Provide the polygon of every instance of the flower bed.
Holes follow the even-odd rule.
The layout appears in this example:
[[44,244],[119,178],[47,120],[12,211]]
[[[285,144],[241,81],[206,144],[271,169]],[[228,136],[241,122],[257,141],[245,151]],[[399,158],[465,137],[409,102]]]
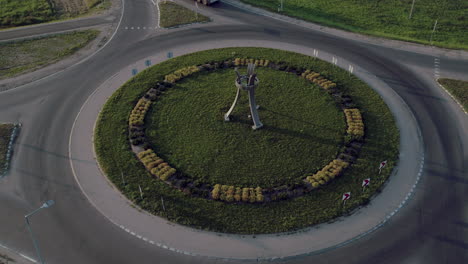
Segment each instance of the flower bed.
[[[288,67],[282,67],[279,63],[268,60],[248,58],[237,58],[233,61],[229,60],[221,62],[202,64],[197,66],[193,65],[179,69],[165,76],[164,82],[157,83],[156,88],[151,88],[137,103],[129,116],[129,127],[130,131],[134,130],[130,137],[132,145],[137,146],[141,145],[145,150],[141,151],[141,148],[135,148],[134,151],[147,170],[151,175],[184,192],[190,194],[195,193],[204,198],[223,201],[230,203],[258,203],[275,201],[277,197],[290,198],[301,196],[328,183],[338,176],[342,175],[345,169],[352,164],[357,157],[364,141],[364,126],[361,114],[357,108],[348,108],[352,103],[351,98],[346,96],[347,100],[343,100],[343,95],[337,87],[337,85],[320,74],[309,69],[299,69]],[[303,184],[291,186],[279,186],[267,189],[260,187],[231,186],[219,184],[212,186],[206,184],[197,187],[193,184],[194,180],[186,175],[179,173],[153,151],[146,143],[144,128],[144,122],[145,116],[151,105],[151,101],[157,100],[162,88],[170,87],[178,81],[200,71],[208,71],[236,66],[244,66],[251,63],[259,67],[266,67],[291,72],[306,79],[324,89],[335,98],[346,116],[347,133],[351,138],[349,145],[343,152],[339,153],[335,159],[315,174],[304,177]],[[186,185],[190,186],[196,191],[186,191]],[[183,185],[177,184],[183,181]]]
[[[293,52],[260,48],[226,48],[199,52],[173,58],[139,73],[114,93],[103,108],[96,125],[94,141],[98,161],[105,174],[122,193],[139,208],[172,222],[192,227],[219,232],[250,234],[289,232],[332,220],[366,203],[380,190],[396,164],[399,140],[398,132],[392,115],[378,94],[356,77],[326,62]],[[204,178],[203,174],[190,181],[178,176],[183,176],[183,171],[167,151],[168,141],[176,135],[178,140],[206,137],[202,144],[213,142],[211,136],[203,130],[203,134],[189,137],[183,123],[175,125],[174,120],[167,119],[166,113],[174,113],[174,117],[192,121],[191,126],[198,123],[196,111],[207,111],[210,123],[205,123],[209,129],[213,123],[230,132],[235,129],[246,143],[254,142],[243,136],[248,135],[255,139],[269,131],[268,123],[289,120],[284,114],[289,110],[295,112],[297,120],[290,124],[306,124],[307,134],[300,134],[299,126],[291,130],[296,138],[306,135],[308,139],[331,149],[321,160],[311,166],[307,162],[308,157],[324,152],[320,149],[301,148],[303,140],[293,149],[303,158],[307,170],[295,172],[294,179],[287,175],[297,157],[278,155],[279,164],[271,164],[270,169],[261,167],[261,172],[282,170],[271,179],[269,172],[257,178],[250,179],[255,173],[245,178]],[[276,113],[263,102],[260,111],[266,129],[252,133],[246,110],[240,111],[242,119],[224,124],[223,116],[234,95],[233,84],[229,82],[223,87],[207,84],[214,81],[221,82],[234,77],[232,70],[236,58],[256,58],[270,61],[267,67],[259,67],[258,72],[272,80],[261,77],[261,87],[281,85],[272,96],[278,96],[277,101],[270,101],[278,108]],[[172,167],[177,170],[171,177],[170,185],[150,173],[140,161],[134,151],[140,152],[150,147]],[[350,164],[339,177],[310,191],[304,188],[307,184],[301,180],[318,173],[336,158]],[[347,132],[347,126],[343,109],[359,109],[365,123],[363,140],[354,140]],[[153,102],[145,117],[145,126],[129,128],[129,116],[138,101],[143,97]],[[321,90],[317,84],[303,85],[308,82],[300,75],[310,68],[337,86]],[[173,84],[161,81],[176,70],[194,65],[204,68],[198,72]],[[232,199],[232,187],[228,187],[223,198],[234,202],[209,199],[216,184],[235,186]],[[278,105],[287,98],[284,88],[290,88],[301,94],[299,104]],[[181,145],[184,151],[188,150],[196,160],[201,153],[192,151],[202,148],[198,145]],[[263,202],[250,202],[257,186],[262,187]],[[257,95],[270,100],[272,92],[260,88]],[[343,205],[341,198],[344,192],[352,192],[352,198]],[[362,181],[370,177],[373,182],[362,192]],[[384,160],[388,160],[387,166],[378,174],[378,164]],[[205,105],[191,105],[197,102],[209,104],[214,111],[208,112]],[[148,140],[135,145],[128,143],[137,138]],[[235,172],[249,164],[236,163]],[[278,183],[275,190],[264,184],[269,182]],[[274,123],[277,128],[287,127],[290,123]],[[231,166],[222,159],[216,165],[225,164],[225,170]],[[157,133],[159,127],[164,127],[164,134]],[[338,141],[330,141],[331,132]],[[285,130],[274,130],[279,136]],[[283,80],[293,84],[284,86]],[[224,144],[231,150],[234,145]],[[163,126],[154,126],[155,121]],[[140,194],[139,185],[145,195]],[[164,198],[165,208],[160,202]],[[192,141],[182,141],[188,144]]]

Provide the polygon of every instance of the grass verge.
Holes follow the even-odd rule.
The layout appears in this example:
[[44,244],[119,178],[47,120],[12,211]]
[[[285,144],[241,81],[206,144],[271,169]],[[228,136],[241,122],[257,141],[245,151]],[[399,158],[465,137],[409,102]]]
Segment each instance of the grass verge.
[[71,18],[87,14],[110,7],[110,0],[0,0],[0,29],[5,28],[15,27],[41,23],[64,19]]
[[53,9],[47,0],[24,0],[20,1],[16,0],[0,0],[0,28],[5,27],[11,27],[32,24],[46,22],[51,20],[55,18],[55,13]]
[[8,146],[10,141],[14,126],[13,124],[0,124],[0,176],[6,168],[6,164],[7,162],[6,157],[8,150]]
[[456,80],[444,78],[440,78],[442,79],[438,79],[438,82],[446,88],[462,105],[464,109],[468,112],[468,81]]
[[172,2],[165,1],[159,2],[160,16],[160,27],[167,28],[174,27],[182,25],[194,23],[209,22],[210,20],[209,18],[196,12],[191,10]]
[[[379,190],[390,174],[397,160],[399,139],[398,132],[392,115],[380,97],[369,87],[354,76],[349,76],[347,72],[332,66],[328,63],[295,53],[263,48],[228,48],[200,52],[171,59],[144,71],[130,80],[111,96],[101,112],[95,131],[95,148],[100,165],[110,179],[122,193],[143,209],[177,223],[198,228],[222,232],[248,234],[283,232],[295,230],[331,220],[336,217],[345,214],[360,205],[367,203],[371,196]],[[313,69],[336,83],[341,90],[352,97],[357,106],[361,109],[366,128],[366,143],[361,150],[360,157],[344,175],[325,186],[301,197],[282,201],[263,204],[230,204],[189,196],[150,176],[131,151],[128,139],[128,117],[137,100],[158,81],[164,80],[164,76],[180,68],[215,61],[223,61],[237,57],[246,57],[286,62],[297,67]],[[342,193],[351,191],[354,197],[343,207],[341,201]],[[372,184],[363,192],[361,187],[362,179],[372,177]],[[384,160],[389,160],[389,165],[378,175],[378,164]],[[164,211],[160,197],[164,197],[165,207]],[[139,185],[145,195],[140,198]],[[202,73],[197,78],[204,78]]]
[[[353,32],[425,44],[430,44],[431,37],[435,22],[437,20],[436,29],[432,37],[433,45],[441,47],[457,49],[468,49],[468,38],[466,32],[468,21],[466,17],[468,10],[468,1],[462,0],[419,0],[415,1],[411,20],[409,16],[413,0],[388,0],[384,1],[366,0],[359,1],[351,0],[330,1],[326,0],[289,0],[284,2],[283,14],[312,22]],[[266,9],[273,12],[278,12],[279,0],[240,0],[248,4]]]
[[97,37],[100,31],[95,30],[86,30],[84,31],[79,31],[48,36],[35,39],[1,43],[0,46],[0,79],[10,78],[18,75],[33,71],[37,69],[54,63],[74,53],[89,43]]

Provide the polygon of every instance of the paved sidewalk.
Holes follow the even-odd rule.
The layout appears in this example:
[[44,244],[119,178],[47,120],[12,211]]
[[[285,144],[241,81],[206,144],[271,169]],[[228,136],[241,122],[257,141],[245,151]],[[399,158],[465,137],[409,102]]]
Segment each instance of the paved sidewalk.
[[222,0],[222,2],[253,13],[272,18],[285,22],[300,26],[325,33],[370,44],[391,48],[413,52],[424,54],[444,56],[446,57],[458,59],[468,59],[468,51],[439,48],[425,45],[402,41],[370,36],[362,34],[354,33],[317,24],[272,12],[243,3],[239,0]]
[[[342,246],[376,230],[387,222],[410,198],[420,177],[424,162],[422,140],[415,119],[401,98],[379,79],[363,70],[359,66],[355,66],[354,73],[373,87],[384,99],[395,116],[401,134],[399,166],[395,170],[384,190],[365,207],[358,210],[352,215],[329,224],[323,224],[292,234],[247,236],[222,234],[197,230],[175,224],[137,209],[124,197],[119,193],[101,172],[95,160],[92,138],[95,122],[100,110],[109,96],[131,77],[132,69],[144,70],[144,59],[123,69],[105,82],[87,100],[74,123],[70,139],[69,153],[73,172],[80,187],[91,203],[111,222],[130,234],[135,236],[145,242],[174,251],[186,254],[235,259],[269,259],[284,258],[322,251]],[[216,48],[238,46],[235,40],[193,44],[188,47],[174,47],[171,51],[177,56],[201,50]],[[312,55],[313,49],[297,45],[265,41],[246,41],[242,46],[251,46],[277,48]],[[158,51],[149,59],[155,64],[165,60],[167,51]],[[340,58],[338,66],[347,69],[348,65],[353,63]],[[320,51],[320,58],[327,61],[331,60],[332,55]]]

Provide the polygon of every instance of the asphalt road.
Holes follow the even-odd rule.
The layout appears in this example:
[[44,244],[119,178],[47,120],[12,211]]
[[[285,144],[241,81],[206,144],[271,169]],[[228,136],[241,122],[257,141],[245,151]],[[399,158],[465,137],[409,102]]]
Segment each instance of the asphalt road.
[[[385,48],[328,35],[247,13],[221,3],[206,12],[221,14],[230,20],[237,19],[243,22],[235,25],[212,23],[199,27],[166,31],[119,30],[112,41],[100,52],[88,60],[57,75],[16,89],[0,93],[0,121],[22,122],[23,127],[16,144],[11,173],[0,181],[0,206],[3,210],[0,225],[0,243],[34,257],[34,250],[24,224],[24,215],[39,206],[43,200],[53,199],[57,201],[56,205],[35,215],[31,222],[47,263],[222,263],[227,261],[200,257],[189,257],[154,247],[124,232],[110,223],[90,205],[77,186],[70,169],[68,157],[68,141],[73,121],[81,106],[92,92],[104,81],[122,68],[150,55],[155,51],[170,50],[174,47],[219,40],[237,39],[240,44],[250,39],[276,41],[313,47],[336,55],[353,62],[381,79],[403,98],[413,112],[421,129],[425,146],[425,164],[423,177],[412,200],[388,224],[369,236],[341,248],[318,255],[291,259],[290,263],[468,263],[468,206],[465,201],[468,190],[468,118],[436,84],[432,79],[433,56]],[[125,10],[122,25],[154,26],[155,17],[152,3],[148,0],[125,1]],[[440,56],[442,71],[467,77],[468,61]]]

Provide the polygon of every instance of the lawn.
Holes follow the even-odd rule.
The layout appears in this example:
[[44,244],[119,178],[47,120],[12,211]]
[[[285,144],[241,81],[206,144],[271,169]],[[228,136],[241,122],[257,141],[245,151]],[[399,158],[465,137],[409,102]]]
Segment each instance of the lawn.
[[[143,209],[177,223],[198,228],[222,232],[248,234],[271,233],[295,230],[331,220],[336,217],[345,214],[360,205],[366,204],[388,178],[397,161],[399,140],[398,131],[391,113],[378,94],[361,81],[343,70],[334,67],[328,63],[295,53],[261,48],[229,48],[200,52],[171,59],[145,70],[130,80],[111,96],[100,114],[95,131],[95,149],[100,165],[108,177],[123,194]],[[267,59],[317,71],[336,83],[340,90],[352,97],[355,103],[361,110],[366,129],[365,143],[356,162],[343,175],[326,185],[300,197],[281,201],[257,204],[231,204],[190,196],[150,176],[131,150],[128,138],[128,119],[131,111],[141,96],[157,82],[163,80],[165,75],[183,67],[211,62],[218,62],[237,57]],[[179,82],[165,93],[154,105],[147,121],[164,122],[169,124],[171,120],[161,120],[164,113],[156,113],[158,109],[175,116],[184,113],[199,118],[204,122],[199,111],[218,116],[228,107],[235,94],[232,70],[224,72],[221,70],[209,73],[197,73],[185,80]],[[325,143],[320,139],[329,137],[327,129],[339,129],[343,121],[330,120],[335,125],[329,128],[325,122],[322,129],[318,124],[322,114],[326,117],[326,111],[335,111],[333,106],[323,106],[323,111],[313,111],[312,104],[320,105],[329,99],[316,95],[304,94],[306,98],[300,98],[302,106],[290,106],[300,115],[294,118],[303,118],[307,114],[311,115],[308,121],[312,122],[312,126],[304,126],[305,132],[310,133],[307,129],[318,129],[311,141],[319,146]],[[205,102],[206,98],[195,98],[197,89],[208,89],[196,84],[204,80],[229,83],[220,85],[219,94],[209,90],[215,101],[206,109],[198,105],[189,105],[182,98],[183,92],[187,93],[185,99],[192,103]],[[274,99],[273,95],[267,95],[259,85],[259,104],[262,105],[260,98],[264,96],[266,105],[265,109],[260,108],[260,116],[265,118],[265,124],[270,124],[275,121],[267,112]],[[246,126],[244,130],[238,128],[233,130],[251,134],[259,132],[267,134],[272,131],[252,131],[246,123],[234,122],[226,126]],[[342,194],[349,191],[353,193],[353,198],[343,207],[341,201]],[[363,192],[361,186],[362,180],[372,177],[372,184]],[[378,175],[378,164],[384,160],[389,160],[389,165]],[[260,84],[266,88],[276,82],[282,84],[275,79],[269,85],[266,77]],[[281,94],[280,89],[275,92],[279,100],[285,99],[287,93]],[[245,101],[243,110],[239,107],[238,118],[245,117]],[[261,69],[258,72],[272,77],[273,72]],[[280,104],[276,112],[283,113],[287,107]],[[300,77],[292,75],[296,80],[291,80],[295,85],[302,81]],[[189,148],[193,147],[184,142],[183,135],[171,134],[179,138]],[[275,78],[289,80],[278,71]],[[305,102],[309,96],[313,96],[314,103]],[[157,137],[154,133],[154,145],[160,144]],[[227,100],[222,106],[218,105],[218,100]],[[165,211],[160,203],[163,196],[165,204]],[[140,197],[139,186],[141,186],[144,196]],[[234,138],[238,141],[251,140],[243,138]],[[331,142],[332,152],[335,147],[336,142]],[[278,116],[279,122],[287,122]],[[210,137],[207,133],[198,137]],[[216,151],[216,147],[210,146],[212,151]],[[176,100],[172,105],[170,100]]]
[[56,62],[74,53],[97,37],[100,31],[94,30],[86,30],[60,34],[29,40],[24,40],[12,42],[0,43],[0,79],[5,79],[29,72]]
[[336,105],[331,97],[324,90],[314,86],[306,80],[291,74],[267,68],[257,68],[257,73],[261,83],[256,92],[257,103],[261,105],[259,112],[264,127],[256,131],[251,130],[252,121],[247,117],[250,113],[247,93],[243,92],[229,123],[225,122],[223,116],[228,110],[236,94],[236,89],[233,83],[236,75],[232,69],[228,69],[202,74],[177,83],[175,89],[171,89],[156,103],[149,115],[147,132],[154,149],[170,164],[194,178],[213,185],[220,183],[239,186],[260,186],[267,188],[300,181],[306,174],[316,172],[330,162],[343,145],[343,138],[346,128],[342,111]]
[[446,88],[463,106],[466,112],[467,110],[468,112],[468,81],[456,80],[444,78],[440,78],[442,79],[438,79],[438,82]]
[[159,2],[160,16],[160,27],[167,28],[174,27],[182,25],[194,23],[209,22],[210,20],[209,18],[196,12],[191,10],[172,2],[165,1]]
[[[313,22],[354,32],[426,44],[430,43],[431,35],[436,19],[437,24],[433,39],[433,44],[442,47],[460,49],[468,49],[468,37],[467,33],[468,25],[468,1],[464,0],[416,0],[411,19],[409,17],[413,0],[363,0],[359,1],[353,0],[284,0],[284,14]],[[240,0],[243,2],[277,12],[280,0]]]
[[0,174],[1,176],[6,167],[7,162],[6,157],[8,149],[9,141],[10,143],[11,136],[14,126],[13,124],[0,124]]
[[7,27],[11,27],[31,24],[47,22],[56,18],[54,9],[51,6],[47,0],[0,0],[0,28]]

